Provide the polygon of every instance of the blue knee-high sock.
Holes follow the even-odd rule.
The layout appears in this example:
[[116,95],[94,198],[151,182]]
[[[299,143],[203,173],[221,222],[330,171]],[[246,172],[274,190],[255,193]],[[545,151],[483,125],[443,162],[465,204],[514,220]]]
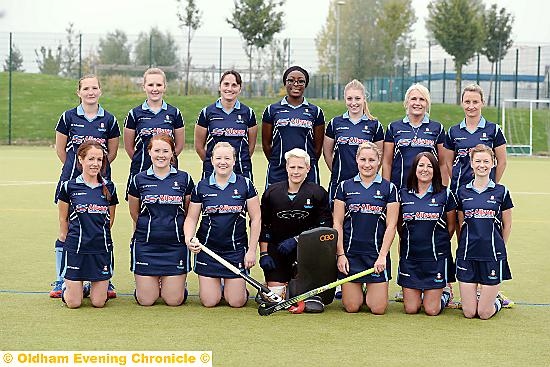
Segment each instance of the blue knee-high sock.
[[61,240],[56,240],[55,245],[55,252],[56,264],[55,262],[56,270],[56,281],[63,281],[63,277],[61,276],[62,258],[62,257],[64,242],[60,241]]

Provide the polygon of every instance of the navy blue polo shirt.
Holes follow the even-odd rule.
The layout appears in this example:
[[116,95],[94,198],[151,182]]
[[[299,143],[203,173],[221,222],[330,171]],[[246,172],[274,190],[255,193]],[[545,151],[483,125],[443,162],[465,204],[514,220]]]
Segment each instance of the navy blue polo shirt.
[[334,117],[328,124],[326,130],[325,135],[334,140],[334,147],[331,177],[331,182],[338,183],[351,178],[358,174],[356,159],[357,146],[366,141],[375,142],[384,141],[384,133],[381,123],[377,120],[371,120],[364,114],[359,121],[351,121],[348,111],[341,116]]
[[224,111],[220,98],[214,103],[202,109],[197,119],[196,124],[207,129],[208,132],[206,142],[206,156],[204,162],[212,172],[213,168],[211,162],[212,151],[216,143],[223,141],[231,144],[236,152],[236,161],[235,168],[237,173],[243,173],[243,162],[247,163],[250,171],[251,169],[251,158],[249,152],[249,145],[257,142],[248,142],[248,129],[257,125],[255,114],[252,109],[237,100],[233,109],[230,111]]
[[386,212],[387,204],[396,202],[398,201],[397,192],[395,185],[384,179],[378,173],[369,186],[367,186],[363,183],[358,175],[353,178],[342,182],[338,187],[335,198],[345,203],[345,213],[343,230],[344,234],[344,249],[345,253],[374,255],[379,253],[382,246],[384,234],[386,229]]
[[190,175],[183,171],[178,170],[172,167],[168,176],[161,178],[157,177],[151,166],[149,169],[134,176],[130,184],[128,194],[140,199],[140,210],[133,238],[140,243],[169,244],[184,243],[183,225],[185,218],[185,197],[191,194],[194,184]]
[[270,124],[273,132],[272,143],[272,153],[269,159],[269,163],[274,166],[283,167],[287,164],[283,155],[288,151],[294,148],[299,148],[305,150],[311,158],[313,165],[317,160],[317,156],[314,149],[314,127],[325,124],[325,120],[323,112],[321,108],[308,102],[305,98],[301,104],[297,106],[293,106],[288,103],[285,96],[281,101],[267,106],[263,114],[262,120],[264,124]]
[[457,196],[458,208],[464,215],[464,221],[462,226],[458,243],[457,253],[456,257],[465,260],[490,261],[496,261],[506,259],[507,255],[504,241],[502,237],[502,212],[514,207],[508,190],[505,186],[495,183],[491,180],[486,188],[481,191],[477,191],[473,186],[473,181],[465,185],[459,187]]
[[[458,124],[451,127],[447,133],[444,144],[445,148],[454,151],[455,157],[453,164],[450,189],[456,193],[459,186],[465,185],[473,179],[473,171],[470,164],[470,150],[478,144],[483,144],[493,149],[506,144],[506,140],[498,124],[488,121],[482,116],[475,131],[470,131],[467,129],[465,119]],[[491,179],[495,180],[495,169],[493,168],[491,172]]]
[[155,112],[148,105],[146,100],[142,105],[136,107],[129,111],[124,124],[127,129],[135,130],[135,152],[133,156],[130,168],[130,173],[134,175],[145,170],[151,166],[151,160],[147,151],[147,147],[151,138],[155,135],[160,134],[166,134],[174,138],[174,129],[184,128],[184,121],[179,109],[170,105],[163,101],[161,109]]
[[[91,140],[98,142],[103,148],[106,153],[108,150],[108,140],[120,137],[120,130],[115,116],[114,116],[99,106],[98,113],[94,118],[88,119],[81,104],[75,108],[65,111],[61,116],[56,126],[56,131],[67,136],[66,157],[62,170],[60,181],[66,181],[72,179],[81,174],[77,167],[76,153],[81,144],[86,141]],[[106,177],[110,179],[110,169],[108,169]]]
[[64,247],[68,251],[85,254],[102,253],[112,251],[112,243],[110,227],[110,218],[109,207],[118,204],[118,200],[115,187],[113,183],[104,179],[104,183],[111,195],[111,201],[107,200],[103,193],[101,184],[94,186],[89,186],[80,175],[74,179],[64,182],[60,189],[59,200],[69,204],[69,222],[68,231]]
[[253,183],[248,178],[232,173],[226,186],[222,187],[216,183],[214,174],[200,181],[196,186],[191,195],[191,202],[201,204],[201,222],[196,236],[201,243],[217,252],[229,252],[248,247],[248,240],[246,226],[247,200],[258,195]]
[[435,194],[431,186],[423,196],[419,196],[413,189],[402,188],[399,192],[399,196],[401,205],[402,227],[400,238],[400,257],[406,259],[420,261],[429,261],[447,258],[451,256],[451,246],[450,237],[447,224],[447,213],[456,209],[457,205],[454,195],[450,190],[445,189]]
[[437,144],[443,144],[445,137],[445,132],[441,123],[429,119],[429,115],[426,113],[420,126],[416,128],[412,126],[407,116],[401,120],[395,121],[389,124],[385,137],[385,142],[393,143],[394,147],[391,177],[391,181],[399,188],[406,186],[406,179],[414,159],[418,153],[425,152],[432,152],[438,158]]

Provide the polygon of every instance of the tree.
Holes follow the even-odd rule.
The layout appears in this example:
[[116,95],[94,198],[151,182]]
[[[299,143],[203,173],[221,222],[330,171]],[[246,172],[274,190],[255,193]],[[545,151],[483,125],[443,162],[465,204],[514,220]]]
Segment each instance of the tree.
[[252,79],[252,57],[254,49],[259,52],[267,45],[271,43],[275,35],[283,29],[284,25],[282,18],[284,13],[277,8],[284,4],[284,0],[234,0],[234,9],[230,17],[225,20],[235,29],[239,31],[244,41],[244,49],[249,61],[249,88],[251,87]]
[[4,64],[3,69],[6,73],[8,71],[17,72],[24,72],[24,69],[22,67],[23,61],[23,57],[21,52],[14,43],[13,45],[12,43],[11,56],[11,69],[10,66],[10,60],[9,56],[5,59],[5,63]]
[[78,45],[79,34],[75,31],[73,23],[69,23],[68,27],[66,29],[66,39],[67,43],[61,54],[61,69],[62,75],[67,77],[74,78],[79,78],[78,61],[79,52]]
[[127,36],[125,32],[117,29],[113,32],[108,32],[105,38],[100,38],[98,52],[99,58],[99,62],[103,64],[130,65],[130,58],[131,46],[128,42]]
[[[165,35],[155,27],[152,27],[149,33],[140,33],[135,47],[136,59],[135,61],[137,65],[166,66],[172,66],[176,67],[179,65],[178,58],[176,53],[178,48],[172,35],[167,31]],[[173,79],[177,77],[177,72],[166,72],[167,79]]]
[[[187,54],[185,66],[185,95],[188,95],[189,89],[189,76],[191,63],[190,46],[194,31],[196,31],[201,25],[201,12],[196,5],[195,0],[184,0],[187,4],[185,8],[182,13],[178,8],[178,10],[177,15],[180,23],[180,27],[182,30],[187,29]],[[182,0],[176,0],[178,3],[178,7],[182,4]]]
[[484,10],[483,6],[479,0],[433,0],[428,4],[429,17],[426,22],[427,30],[432,34],[433,38],[448,54],[452,56],[455,65],[456,77],[456,103],[460,104],[460,99],[462,75],[462,69],[476,53],[480,51],[484,40],[483,16]]
[[[481,50],[481,54],[485,55],[491,64],[491,75],[493,75],[493,71],[495,64],[502,60],[506,55],[513,43],[511,36],[514,19],[513,15],[507,12],[505,8],[497,9],[497,4],[493,4],[484,14],[483,21],[486,36]],[[490,102],[492,90],[493,79],[491,78],[489,91],[487,100]],[[495,70],[496,75],[497,70]]]
[[328,16],[325,24],[316,38],[317,51],[320,62],[320,72],[333,74],[336,68],[336,22],[337,6],[339,6],[340,16],[340,42],[339,46],[340,64],[340,80],[363,79],[376,76],[393,74],[394,70],[394,65],[397,59],[402,60],[406,59],[412,46],[410,39],[411,28],[416,18],[409,0],[346,0],[345,5],[338,5],[338,0],[332,0]]
[[63,46],[59,45],[56,50],[54,55],[52,49],[42,46],[40,49],[40,54],[35,48],[36,60],[40,73],[52,75],[59,75],[61,68],[61,59],[62,47]]

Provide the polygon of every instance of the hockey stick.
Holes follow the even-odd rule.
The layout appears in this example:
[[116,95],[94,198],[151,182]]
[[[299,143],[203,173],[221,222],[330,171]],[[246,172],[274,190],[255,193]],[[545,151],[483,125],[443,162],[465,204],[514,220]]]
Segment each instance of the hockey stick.
[[258,313],[263,316],[266,316],[283,309],[287,309],[294,304],[321,293],[329,289],[331,289],[343,284],[359,278],[370,274],[374,272],[374,268],[370,268],[355,274],[314,289],[293,297],[287,300],[278,303],[274,305],[269,306],[265,304],[260,304],[258,309]]
[[207,254],[223,265],[229,270],[235,274],[241,277],[248,283],[259,291],[266,298],[271,302],[275,302],[278,303],[283,301],[282,297],[274,293],[267,287],[233,265],[205,246],[197,241],[199,243],[201,250],[205,251]]

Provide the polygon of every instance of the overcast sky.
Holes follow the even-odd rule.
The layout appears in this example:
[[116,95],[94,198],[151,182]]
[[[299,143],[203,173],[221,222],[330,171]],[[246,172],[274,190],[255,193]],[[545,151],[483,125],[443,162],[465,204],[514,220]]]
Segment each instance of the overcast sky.
[[[162,30],[178,34],[175,0],[94,0],[90,1],[70,0],[1,0],[0,6],[3,16],[0,20],[0,32],[63,32],[69,22],[73,22],[76,29],[84,33],[102,34],[119,28],[129,34],[137,34],[143,31],[147,31],[153,26],[157,26]],[[550,0],[498,0],[499,7],[504,7],[514,14],[515,20],[513,37],[516,42],[541,43],[550,43]],[[280,36],[292,38],[314,38],[326,20],[330,0],[286,0],[284,7],[285,19],[285,29]],[[230,27],[225,20],[230,14],[234,5],[233,0],[197,0],[198,6],[203,12],[203,24],[196,34],[198,36],[239,36],[238,32]],[[426,39],[424,19],[427,15],[427,0],[412,0],[418,20],[414,28],[414,38],[418,40]],[[493,3],[497,0],[484,0],[487,5]]]

